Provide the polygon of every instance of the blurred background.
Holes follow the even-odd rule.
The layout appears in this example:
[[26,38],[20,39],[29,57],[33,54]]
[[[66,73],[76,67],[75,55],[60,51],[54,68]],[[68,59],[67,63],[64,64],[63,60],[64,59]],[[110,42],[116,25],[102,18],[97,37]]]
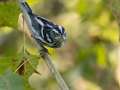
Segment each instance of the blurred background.
[[[117,54],[119,42],[119,27],[108,6],[107,0],[26,0],[32,8],[34,13],[49,19],[54,22],[60,25],[64,26],[67,33],[67,40],[64,46],[58,49],[53,49],[49,48],[50,55],[52,56],[53,62],[62,75],[69,86],[71,90],[120,90],[120,62],[118,57],[117,59],[118,52]],[[41,58],[40,61],[37,57],[39,54],[33,42],[26,36],[24,44],[23,33],[18,29],[23,23],[17,19],[19,18],[20,10],[17,0],[0,0],[0,75],[8,69],[15,71],[20,62],[23,60],[23,57],[27,57],[29,59],[33,66],[37,68],[41,75],[34,73],[34,71],[29,64],[26,64],[25,74],[22,76],[24,81],[24,90],[58,90],[59,88],[56,82],[50,73],[45,63]],[[113,8],[119,9],[120,2],[115,3],[117,4],[113,4]],[[32,55],[28,56],[23,52],[23,47],[27,48],[25,49]],[[118,0],[112,0],[115,1],[120,1]]]

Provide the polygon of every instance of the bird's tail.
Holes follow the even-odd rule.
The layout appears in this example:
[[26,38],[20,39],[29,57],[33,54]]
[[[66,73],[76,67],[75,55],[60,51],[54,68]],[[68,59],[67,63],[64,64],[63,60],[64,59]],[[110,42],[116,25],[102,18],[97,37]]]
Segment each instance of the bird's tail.
[[20,7],[24,17],[24,21],[25,20],[28,27],[31,33],[33,33],[33,29],[32,24],[33,23],[32,20],[33,15],[34,16],[32,12],[32,10],[29,6],[25,0],[19,0]]
[[32,11],[30,7],[26,1],[24,0],[19,0],[20,5],[22,10],[26,11],[27,13],[32,14]]

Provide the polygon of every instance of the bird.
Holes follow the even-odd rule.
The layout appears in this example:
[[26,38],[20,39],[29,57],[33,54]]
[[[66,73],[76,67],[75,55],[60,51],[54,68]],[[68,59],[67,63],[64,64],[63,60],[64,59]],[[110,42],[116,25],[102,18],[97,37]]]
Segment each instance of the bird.
[[30,27],[31,25],[32,29],[30,29],[31,35],[40,45],[49,47],[54,48],[59,48],[64,45],[64,43],[66,40],[66,32],[63,26],[59,25],[58,25],[47,19],[41,16],[39,16],[34,13],[33,12],[28,3],[24,0],[19,0],[20,6],[21,6],[21,10],[26,14],[27,18],[27,19],[30,23],[29,24]]

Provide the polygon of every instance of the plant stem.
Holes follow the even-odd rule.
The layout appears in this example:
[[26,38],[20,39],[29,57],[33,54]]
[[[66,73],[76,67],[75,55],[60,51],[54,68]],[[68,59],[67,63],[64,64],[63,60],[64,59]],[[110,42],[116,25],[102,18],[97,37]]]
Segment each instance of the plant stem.
[[53,64],[51,59],[48,53],[47,52],[43,52],[42,55],[43,60],[44,60],[48,67],[50,71],[56,80],[59,85],[59,86],[61,89],[62,90],[69,90],[69,88],[62,77],[58,71],[55,67],[54,64]]

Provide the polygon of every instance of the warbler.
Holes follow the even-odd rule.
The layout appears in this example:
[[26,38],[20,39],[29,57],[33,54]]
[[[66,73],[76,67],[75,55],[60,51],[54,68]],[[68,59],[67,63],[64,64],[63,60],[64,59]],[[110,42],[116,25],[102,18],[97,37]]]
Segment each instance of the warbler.
[[44,45],[52,48],[58,48],[62,46],[66,40],[66,33],[64,27],[60,25],[58,25],[49,20],[37,15],[32,12],[32,10],[28,4],[25,0],[19,0],[22,12],[25,12],[27,16],[29,23],[30,21],[30,27],[31,25],[32,29],[30,29],[31,34],[34,39],[36,39],[36,41],[40,44],[44,46]]

